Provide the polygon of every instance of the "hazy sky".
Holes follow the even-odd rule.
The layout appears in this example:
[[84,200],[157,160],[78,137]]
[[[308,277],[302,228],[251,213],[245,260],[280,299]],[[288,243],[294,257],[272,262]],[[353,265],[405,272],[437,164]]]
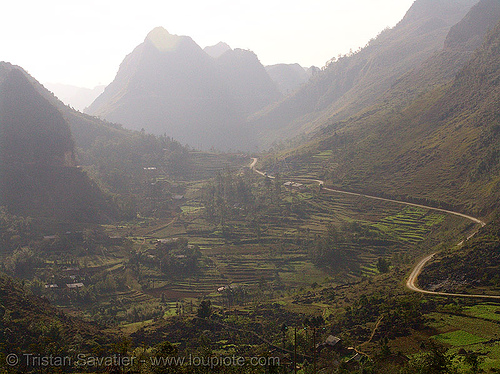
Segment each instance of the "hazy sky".
[[364,45],[386,27],[392,27],[402,18],[414,0],[254,0],[250,1],[230,0],[143,0],[139,1],[121,0],[10,0],[2,5],[2,19],[0,23],[0,60],[20,65],[41,82],[65,83],[89,88],[99,84],[108,84],[114,77],[123,58],[142,42],[149,31],[157,26],[164,26],[170,33],[190,36],[202,47],[224,41],[234,48],[250,49],[256,53],[263,64],[288,63],[297,62],[304,66],[321,66],[332,57]]

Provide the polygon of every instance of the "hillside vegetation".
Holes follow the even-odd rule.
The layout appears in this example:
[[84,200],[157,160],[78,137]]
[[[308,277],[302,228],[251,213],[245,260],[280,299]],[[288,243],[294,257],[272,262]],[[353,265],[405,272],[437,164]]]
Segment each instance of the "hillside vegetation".
[[484,228],[471,240],[462,247],[454,248],[444,252],[429,265],[426,268],[419,278],[419,284],[428,289],[442,291],[450,291],[454,292],[459,291],[469,293],[485,293],[486,290],[497,291],[500,286],[500,278],[498,274],[498,266],[500,258],[500,241],[499,218],[497,217],[488,226]]
[[250,119],[250,124],[258,130],[262,146],[268,146],[277,140],[281,140],[312,131],[328,123],[346,119],[371,105],[403,75],[416,68],[436,52],[442,49],[444,41],[451,27],[462,19],[478,0],[464,0],[456,1],[440,0],[434,1],[420,0],[415,2],[404,18],[394,28],[385,30],[362,49],[338,58],[333,58],[324,70],[296,92],[273,106],[267,108]]
[[[445,49],[428,60],[422,65],[432,69],[418,69],[406,76],[384,95],[384,100],[372,107],[345,121],[336,123],[319,132],[314,141],[291,152],[283,154],[280,158],[289,157],[289,164],[301,167],[327,179],[329,183],[342,188],[402,198],[409,198],[440,202],[473,213],[484,215],[496,209],[499,191],[497,174],[498,162],[498,91],[499,61],[498,46],[500,34],[499,25],[491,24],[492,28],[476,51],[471,54],[469,47],[449,46],[455,44],[454,35],[471,31],[470,37],[462,37],[470,47],[471,39],[477,40],[475,29],[469,27],[472,17],[477,24],[485,21],[481,15],[494,13],[500,19],[500,10],[497,2],[484,1],[472,10],[467,19],[456,26],[448,37]],[[413,100],[408,100],[406,93],[414,87],[419,93]],[[456,74],[447,79],[443,71],[452,71],[461,65]],[[461,56],[461,64],[446,65],[446,60],[458,62],[453,56]],[[486,33],[487,28],[483,26],[481,31]]]
[[[498,169],[499,165],[498,150],[499,117],[498,106],[499,95],[498,86],[500,59],[498,52],[500,37],[500,25],[496,25],[472,59],[449,84],[435,89],[420,97],[403,110],[384,118],[368,118],[359,122],[366,126],[373,126],[371,134],[348,145],[349,151],[343,157],[344,162],[336,171],[339,180],[346,181],[345,185],[360,188],[364,180],[380,190],[385,189],[391,193],[399,192],[414,196],[424,196],[441,199],[455,205],[468,204],[484,214],[495,209],[499,191]],[[352,129],[360,125],[352,123]],[[335,136],[328,139],[333,141]]]
[[32,294],[28,288],[23,287],[20,283],[5,275],[0,273],[0,370],[6,373],[7,368],[5,364],[7,355],[17,354],[20,364],[16,372],[33,372],[33,368],[26,364],[27,360],[23,358],[23,353],[30,352],[33,356],[53,354],[61,357],[68,356],[76,357],[75,352],[86,353],[113,352],[112,344],[118,341],[117,336],[103,331],[102,327],[68,315],[50,305],[47,300],[42,299]]

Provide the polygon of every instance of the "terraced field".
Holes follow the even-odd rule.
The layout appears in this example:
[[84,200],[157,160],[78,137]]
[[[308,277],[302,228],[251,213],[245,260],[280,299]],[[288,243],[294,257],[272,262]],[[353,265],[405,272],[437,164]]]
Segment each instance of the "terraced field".
[[194,151],[190,153],[191,157],[191,166],[188,174],[191,180],[203,180],[214,177],[217,172],[227,169],[235,170],[246,164],[247,158],[242,155],[229,155],[216,153],[202,152],[196,152]]
[[474,305],[474,306],[466,308],[465,313],[468,315],[478,318],[480,318],[492,321],[496,321],[500,322],[500,305],[493,303],[484,303],[482,304]]
[[[320,192],[317,184],[307,182],[304,190],[291,190],[281,187],[279,208],[269,215],[259,215],[257,227],[254,218],[250,213],[250,209],[231,204],[232,213],[228,216],[224,228],[207,218],[204,200],[204,184],[200,182],[186,182],[186,192],[178,215],[173,219],[144,222],[143,228],[134,230],[136,235],[132,240],[134,248],[144,256],[154,255],[156,239],[186,239],[190,245],[196,245],[200,250],[199,271],[188,276],[163,274],[151,260],[146,267],[141,265],[141,285],[133,291],[117,294],[115,298],[126,305],[156,303],[160,298],[167,303],[198,300],[210,295],[215,305],[223,306],[223,298],[218,288],[229,285],[251,289],[259,289],[264,285],[273,290],[309,289],[313,284],[340,284],[378,275],[377,261],[382,257],[393,263],[395,258],[412,252],[414,248],[424,241],[430,245],[437,242],[433,237],[442,225],[456,224],[460,219],[445,214],[414,207],[406,207],[386,201],[376,201],[357,196],[338,194],[326,191]],[[334,242],[329,250],[341,252],[347,262],[340,266],[335,263],[320,263],[312,257],[312,248],[316,240],[326,235],[333,228],[338,231],[341,239]],[[251,184],[255,196],[265,196],[270,187],[263,176],[247,173],[245,182]],[[198,154],[199,163],[207,162],[207,157],[215,159],[214,168],[229,166],[217,155]],[[125,271],[124,258],[110,258],[105,260],[119,273]],[[321,154],[316,156],[319,163],[324,158],[329,158],[330,154]],[[289,179],[283,177],[281,184]]]
[[488,339],[483,338],[477,335],[461,330],[454,331],[433,336],[435,339],[445,344],[448,344],[454,346],[459,346],[461,347],[481,343],[488,341]]
[[[436,228],[453,218],[421,208],[407,207],[384,201],[373,201],[362,197],[318,192],[315,185],[310,185],[308,189],[301,191],[282,190],[282,199],[290,204],[300,206],[303,212],[285,217],[265,217],[260,225],[259,236],[243,215],[241,220],[232,220],[227,223],[231,231],[230,239],[224,237],[219,228],[205,218],[203,204],[195,192],[182,208],[182,216],[153,234],[158,238],[184,238],[200,247],[204,258],[202,271],[196,276],[188,279],[170,280],[156,276],[154,289],[147,292],[157,297],[163,295],[170,300],[198,297],[205,295],[216,295],[217,288],[230,284],[249,286],[257,285],[261,282],[275,282],[295,287],[308,286],[314,282],[321,283],[326,279],[335,279],[339,282],[361,276],[373,276],[378,274],[376,263],[380,257],[391,259],[395,255],[403,254],[432,234]],[[324,235],[331,225],[341,229],[352,224],[361,226],[379,239],[370,242],[354,241],[337,244],[337,248],[343,250],[351,260],[347,271],[335,272],[314,264],[309,254],[308,243],[318,235]],[[262,183],[263,178],[256,175],[254,183]]]
[[386,217],[373,225],[373,226],[389,236],[397,240],[414,244],[423,240],[433,226],[443,222],[445,218],[443,214],[434,213],[424,209],[413,207],[407,207],[395,215]]

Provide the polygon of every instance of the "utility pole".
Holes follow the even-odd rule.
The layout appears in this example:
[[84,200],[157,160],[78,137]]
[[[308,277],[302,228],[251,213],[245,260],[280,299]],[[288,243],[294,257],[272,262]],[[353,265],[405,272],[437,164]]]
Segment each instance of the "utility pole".
[[316,327],[313,327],[313,373],[315,374],[317,373],[316,368]]
[[297,329],[295,326],[294,331],[294,373],[296,374],[297,372]]
[[282,328],[282,338],[283,352],[285,351],[286,347],[286,333],[288,328],[285,323],[283,323]]

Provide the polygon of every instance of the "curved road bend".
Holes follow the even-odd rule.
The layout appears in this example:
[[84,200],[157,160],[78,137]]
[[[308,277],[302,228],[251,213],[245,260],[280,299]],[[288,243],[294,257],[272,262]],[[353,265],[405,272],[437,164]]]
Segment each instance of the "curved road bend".
[[[427,263],[437,254],[434,253],[422,259],[413,269],[406,283],[407,288],[413,291],[433,295],[460,297],[481,298],[500,299],[500,296],[472,294],[456,294],[452,293],[428,291],[422,289],[417,286],[417,281],[418,277]],[[483,227],[487,224],[480,219],[464,214],[444,209],[427,206],[420,204],[413,203],[395,200],[357,193],[338,190],[324,187],[323,190],[341,194],[363,197],[370,199],[394,203],[407,206],[412,206],[445,213],[461,217],[469,220]],[[261,175],[274,179],[274,177],[270,176],[263,172],[256,169],[255,167],[258,161],[258,158],[252,158],[252,162],[249,166],[252,170]],[[303,179],[305,180],[315,182],[324,185],[324,181],[312,179]],[[466,240],[468,240],[474,236],[479,230],[475,230],[472,234],[468,236]],[[457,244],[462,245],[463,241]]]

